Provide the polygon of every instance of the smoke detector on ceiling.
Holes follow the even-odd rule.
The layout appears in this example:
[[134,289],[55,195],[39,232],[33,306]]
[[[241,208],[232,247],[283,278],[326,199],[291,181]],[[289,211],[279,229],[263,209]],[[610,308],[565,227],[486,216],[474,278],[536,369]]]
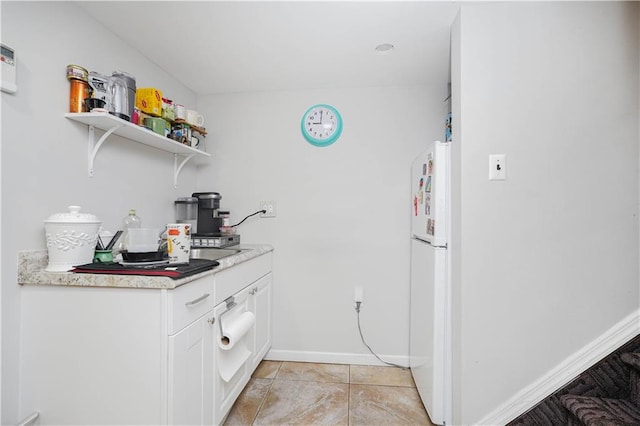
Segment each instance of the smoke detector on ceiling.
[[384,44],[380,44],[375,47],[375,52],[379,54],[387,54],[394,50],[394,45],[389,43],[382,43]]

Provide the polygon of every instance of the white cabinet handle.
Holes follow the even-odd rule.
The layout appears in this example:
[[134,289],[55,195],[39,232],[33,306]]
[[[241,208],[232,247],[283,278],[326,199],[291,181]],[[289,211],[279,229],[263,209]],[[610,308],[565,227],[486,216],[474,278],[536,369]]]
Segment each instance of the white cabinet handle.
[[189,306],[188,307],[192,306],[201,302],[210,296],[211,295],[207,293],[191,301],[185,303],[185,306]]

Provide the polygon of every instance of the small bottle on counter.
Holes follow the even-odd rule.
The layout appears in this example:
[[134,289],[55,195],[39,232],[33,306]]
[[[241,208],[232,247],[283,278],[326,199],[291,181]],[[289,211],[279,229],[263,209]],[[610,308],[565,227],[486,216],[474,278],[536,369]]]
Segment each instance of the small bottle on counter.
[[123,220],[124,232],[120,239],[120,243],[118,245],[118,252],[122,251],[127,250],[128,244],[128,230],[134,228],[141,228],[142,222],[140,217],[136,215],[135,209],[130,209],[128,214]]
[[136,213],[135,209],[130,209],[128,214],[124,219],[124,226],[125,230],[132,228],[141,228],[141,221],[140,217],[137,216]]

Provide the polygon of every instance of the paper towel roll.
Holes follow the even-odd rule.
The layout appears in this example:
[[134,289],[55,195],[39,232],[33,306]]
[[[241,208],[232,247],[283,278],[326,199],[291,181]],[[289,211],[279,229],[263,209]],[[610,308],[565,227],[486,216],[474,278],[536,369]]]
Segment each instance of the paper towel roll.
[[248,332],[255,322],[255,315],[252,313],[247,311],[239,315],[226,319],[222,324],[222,335],[218,341],[218,346],[224,350],[229,350],[233,348],[237,341],[238,341]]

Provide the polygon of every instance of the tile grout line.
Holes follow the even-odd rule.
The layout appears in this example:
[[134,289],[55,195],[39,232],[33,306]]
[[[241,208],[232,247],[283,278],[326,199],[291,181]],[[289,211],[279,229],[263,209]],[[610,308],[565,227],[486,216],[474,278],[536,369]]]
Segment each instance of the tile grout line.
[[258,407],[250,424],[251,425],[253,426],[255,423],[264,404],[276,378],[278,375],[283,364],[281,361],[280,364],[273,378],[271,379],[270,384],[268,389],[261,401]]
[[261,401],[257,409],[251,422],[250,425],[254,425],[263,406],[271,389],[272,386],[275,379],[271,379],[271,381],[268,389]]

